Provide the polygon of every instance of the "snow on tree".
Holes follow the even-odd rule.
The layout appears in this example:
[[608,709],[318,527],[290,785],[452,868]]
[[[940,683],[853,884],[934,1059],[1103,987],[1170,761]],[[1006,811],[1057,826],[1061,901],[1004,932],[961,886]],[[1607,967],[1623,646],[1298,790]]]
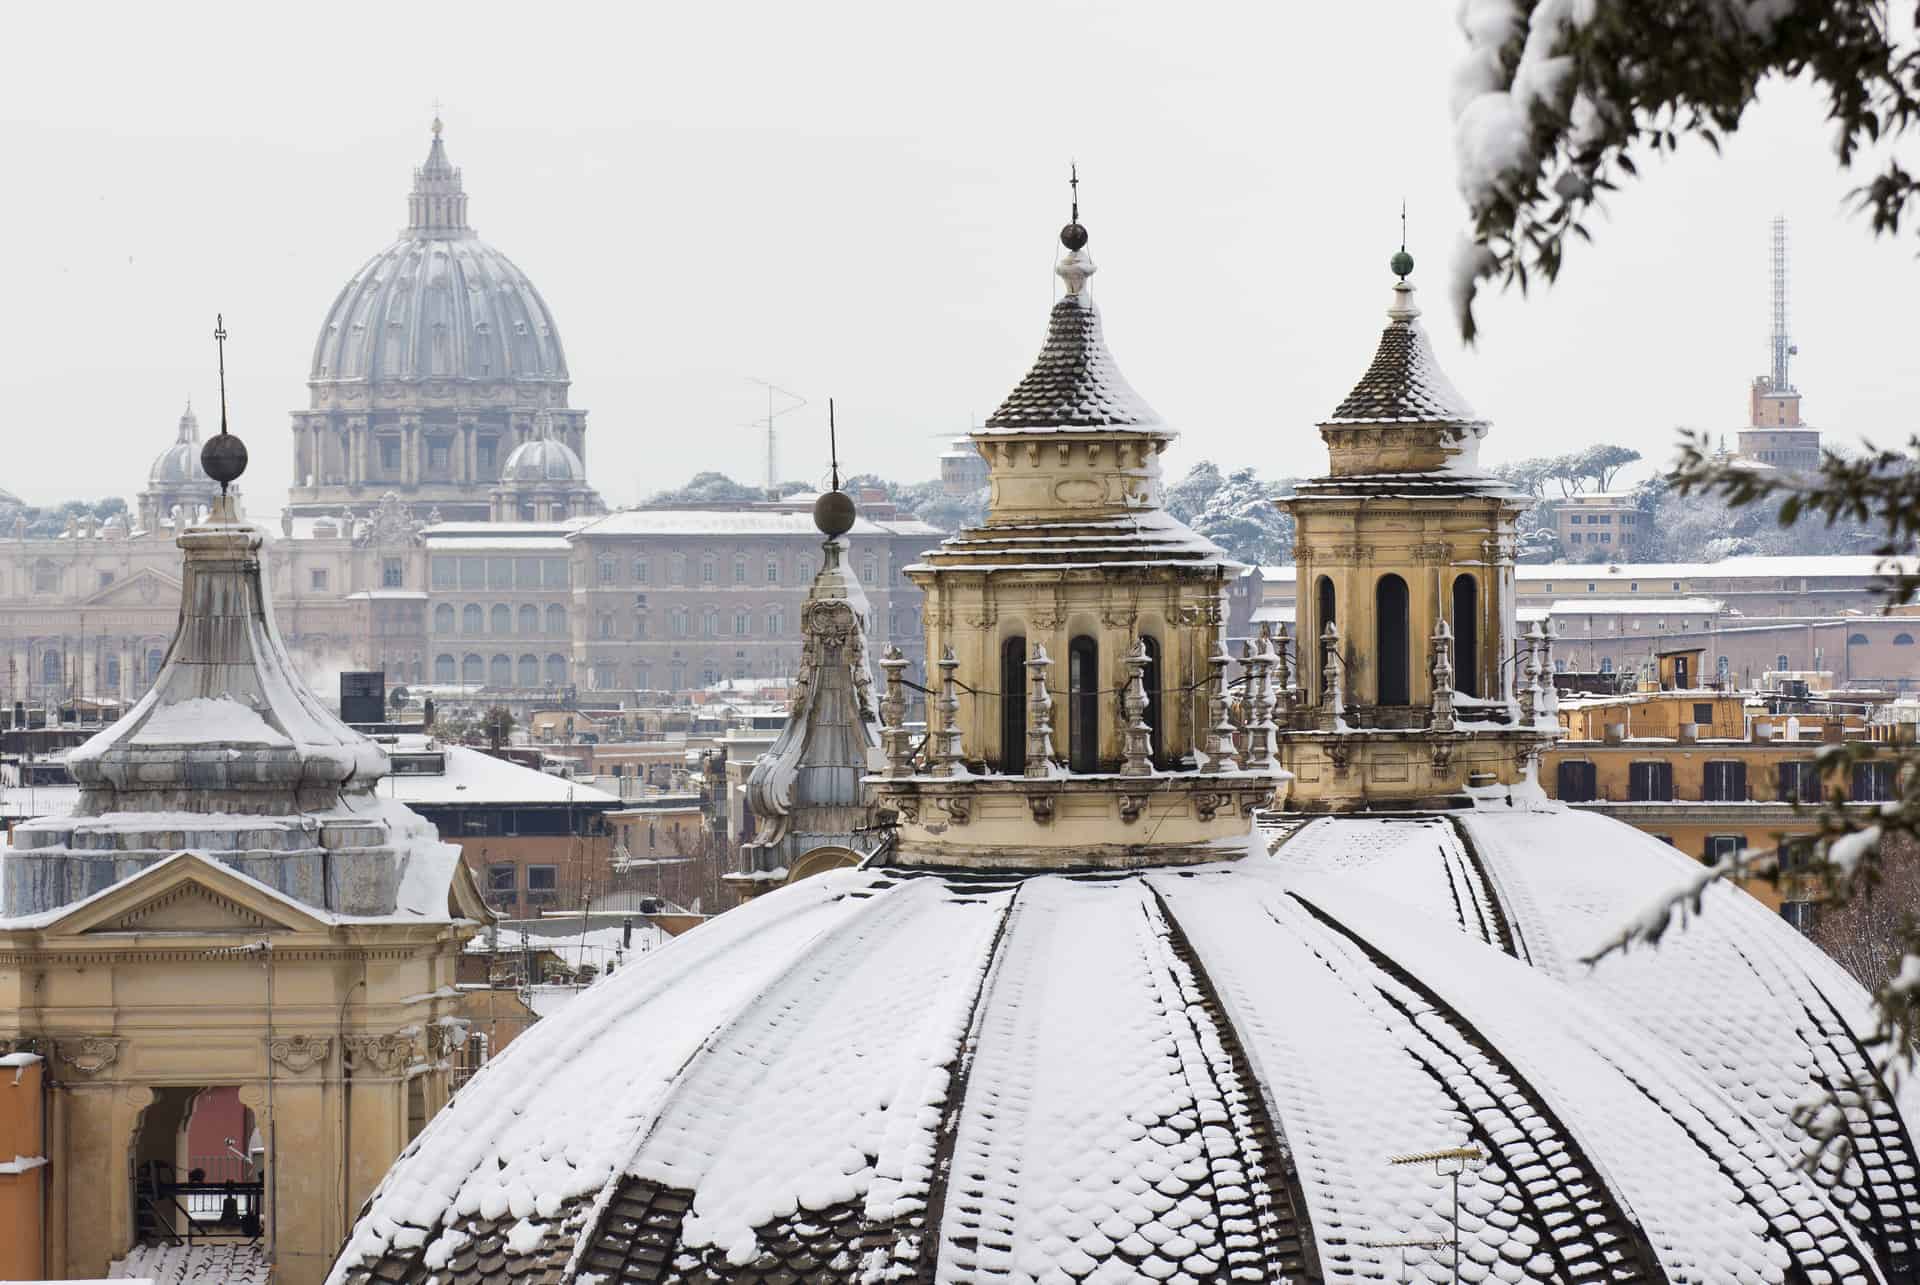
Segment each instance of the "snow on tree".
[[[1228,473],[1207,497],[1201,509],[1187,525],[1216,543],[1237,560],[1252,565],[1271,565],[1291,561],[1294,541],[1293,518],[1276,507],[1272,488],[1258,479],[1253,469],[1247,468]],[[1201,468],[1214,469],[1210,463],[1197,467],[1187,480],[1191,481]]]
[[717,471],[703,471],[695,475],[683,488],[658,492],[646,502],[651,505],[680,505],[725,504],[763,501],[767,498],[764,488],[740,483]]
[[[1912,17],[1900,33],[1884,0],[1635,0],[1462,0],[1459,19],[1470,48],[1456,71],[1452,98],[1458,183],[1472,218],[1472,236],[1455,260],[1452,300],[1463,336],[1474,336],[1473,304],[1480,282],[1496,278],[1524,289],[1533,275],[1552,281],[1561,269],[1567,235],[1592,240],[1583,220],[1601,195],[1637,173],[1635,155],[1671,153],[1690,135],[1717,149],[1719,136],[1735,132],[1763,79],[1804,76],[1825,92],[1838,164],[1850,170],[1863,148],[1901,135],[1920,121],[1920,44]],[[1852,193],[1877,233],[1897,233],[1902,215],[1920,192],[1920,179],[1889,156],[1882,170]]]

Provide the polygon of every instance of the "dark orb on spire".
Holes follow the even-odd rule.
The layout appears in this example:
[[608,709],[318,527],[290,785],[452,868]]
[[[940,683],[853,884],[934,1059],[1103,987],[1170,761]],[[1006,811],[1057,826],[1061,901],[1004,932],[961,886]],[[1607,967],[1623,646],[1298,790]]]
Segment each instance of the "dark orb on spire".
[[817,528],[829,538],[836,538],[850,531],[858,517],[854,500],[843,491],[835,489],[823,493],[816,499],[813,510],[813,517]]
[[1390,269],[1399,277],[1404,280],[1414,269],[1414,258],[1403,248],[1393,255],[1390,261]]
[[227,431],[222,432],[206,440],[201,453],[201,464],[206,475],[222,485],[223,490],[245,471],[248,461],[248,452],[242,440]]
[[1060,233],[1060,242],[1071,252],[1078,251],[1086,246],[1089,240],[1089,234],[1086,228],[1076,220],[1063,227]]

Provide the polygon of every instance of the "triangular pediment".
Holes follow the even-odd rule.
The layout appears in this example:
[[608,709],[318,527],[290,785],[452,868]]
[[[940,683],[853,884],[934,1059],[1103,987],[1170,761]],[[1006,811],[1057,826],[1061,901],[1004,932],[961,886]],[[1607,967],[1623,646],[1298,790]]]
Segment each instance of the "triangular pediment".
[[149,568],[143,569],[98,589],[84,601],[86,605],[104,607],[176,607],[179,601],[180,580]]
[[157,933],[260,935],[270,933],[325,931],[328,922],[280,894],[196,854],[183,852],[144,870],[79,903],[45,929],[49,936]]

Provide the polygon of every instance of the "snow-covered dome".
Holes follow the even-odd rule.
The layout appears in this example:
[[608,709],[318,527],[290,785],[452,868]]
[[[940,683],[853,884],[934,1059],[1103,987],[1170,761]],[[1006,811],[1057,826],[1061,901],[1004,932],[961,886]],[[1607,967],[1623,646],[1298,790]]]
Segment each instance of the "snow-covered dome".
[[201,447],[197,419],[189,403],[179,421],[175,441],[156,457],[148,472],[151,486],[176,490],[182,487],[205,490],[210,494],[217,493],[218,487],[202,470],[200,457]]
[[548,305],[524,273],[503,254],[480,239],[468,224],[461,172],[449,163],[437,119],[429,156],[415,172],[408,225],[397,240],[369,259],[341,290],[323,324],[314,349],[310,380],[383,382],[440,379],[539,381],[565,384],[569,376],[560,337]]
[[502,483],[562,483],[582,486],[585,482],[585,468],[578,455],[566,444],[555,438],[543,435],[528,439],[510,452],[501,468],[500,479]]
[[1885,1103],[1848,1114],[1855,1157],[1819,1183],[1797,1165],[1807,1143],[1788,1113],[1813,1085],[1869,1077],[1867,996],[1789,926],[1737,890],[1710,890],[1704,915],[1659,947],[1583,966],[1583,951],[1695,866],[1675,850],[1606,817],[1482,802],[1471,814],[1305,819],[1261,836],[1242,859],[1192,867],[1027,875],[872,863],[803,880],[728,913],[599,982],[485,1066],[408,1148],[370,1202],[333,1272],[333,1282],[622,1281],[1365,1281],[1450,1279],[1450,1178],[1408,1155],[1479,1147],[1459,1184],[1462,1279],[1479,1281],[1856,1282],[1909,1279],[1920,1199],[1908,1113]]

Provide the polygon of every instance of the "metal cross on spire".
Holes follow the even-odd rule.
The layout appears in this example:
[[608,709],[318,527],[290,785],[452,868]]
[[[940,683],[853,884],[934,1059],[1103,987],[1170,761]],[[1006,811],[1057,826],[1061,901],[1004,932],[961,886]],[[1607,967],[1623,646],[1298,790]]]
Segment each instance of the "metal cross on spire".
[[1407,204],[1405,198],[1403,197],[1400,214],[1401,230],[1400,249],[1405,252],[1407,240]]
[[441,118],[443,103],[436,97],[432,104],[433,113],[432,132],[437,136],[441,133],[443,127]]
[[1072,191],[1071,206],[1071,222],[1078,223],[1078,210],[1077,191],[1078,187],[1077,168],[1077,162],[1070,162],[1070,187]]
[[829,406],[831,490],[839,491],[841,484],[837,456],[837,430],[835,420],[834,398],[829,397]]
[[228,432],[227,400],[224,375],[224,345],[228,335],[224,328],[223,314],[216,314],[216,328],[213,334],[217,345],[221,412],[220,431],[223,435]]

